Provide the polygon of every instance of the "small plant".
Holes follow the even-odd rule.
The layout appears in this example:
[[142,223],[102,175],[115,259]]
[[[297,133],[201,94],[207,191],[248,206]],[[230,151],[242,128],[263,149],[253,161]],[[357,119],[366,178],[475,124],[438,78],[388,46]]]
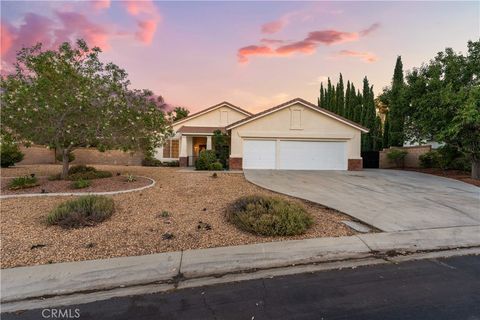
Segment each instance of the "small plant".
[[255,234],[267,236],[290,236],[302,234],[313,224],[313,219],[302,206],[279,198],[258,196],[247,196],[238,199],[227,208],[226,216],[228,220],[242,230],[250,232]]
[[212,150],[202,150],[199,155],[198,159],[196,160],[195,165],[196,170],[209,170],[211,164],[215,163],[216,161],[216,155],[214,151]]
[[222,163],[221,163],[217,161],[218,162],[215,162],[209,165],[209,170],[214,171],[218,171],[223,170],[223,166]]
[[215,172],[212,174],[212,178],[218,178],[218,174]]
[[22,161],[24,157],[24,155],[20,150],[17,144],[13,140],[10,135],[5,134],[0,136],[0,157],[1,167],[4,168],[12,166],[16,163]]
[[76,228],[94,225],[107,219],[113,214],[115,209],[113,200],[104,196],[89,196],[91,195],[79,197],[78,199],[67,201],[61,204],[49,213],[46,220],[47,224],[52,225],[58,225],[64,228]]
[[405,158],[408,153],[407,151],[398,149],[394,149],[387,153],[387,158],[395,163],[395,166],[398,168],[403,168],[405,163]]
[[82,165],[75,165],[71,167],[70,167],[68,171],[68,175],[69,175],[80,173],[95,172],[98,170],[95,168],[90,166]]
[[[112,177],[113,173],[106,171],[100,171],[95,168],[90,166],[80,165],[76,165],[69,168],[68,173],[67,180],[71,180],[74,181],[83,179],[84,180],[91,180],[105,178]],[[53,181],[54,180],[61,180],[61,174],[57,174],[55,175],[49,176],[49,180]]]
[[136,181],[136,177],[131,174],[127,174],[126,177],[126,181],[129,182],[134,182]]
[[29,188],[39,185],[38,180],[36,177],[27,176],[23,176],[21,177],[17,177],[13,179],[12,180],[7,187],[11,190],[15,190]]
[[75,189],[80,189],[89,187],[91,184],[89,180],[81,179],[74,181],[71,183],[71,187]]
[[170,213],[168,211],[164,210],[160,213],[160,215],[161,217],[166,218],[170,216]]
[[165,240],[170,240],[174,239],[175,236],[171,233],[166,233],[162,235],[162,239]]

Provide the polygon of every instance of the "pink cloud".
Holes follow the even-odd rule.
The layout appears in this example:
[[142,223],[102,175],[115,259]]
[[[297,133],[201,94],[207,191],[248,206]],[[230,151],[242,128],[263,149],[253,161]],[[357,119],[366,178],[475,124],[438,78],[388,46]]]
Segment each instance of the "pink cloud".
[[327,45],[337,44],[345,42],[355,41],[360,38],[359,33],[353,32],[346,32],[334,30],[330,30],[314,31],[309,33],[307,38],[304,40],[320,43]]
[[[315,52],[317,47],[322,44],[327,46],[332,45],[336,45],[342,43],[357,41],[361,38],[368,35],[372,32],[379,28],[379,24],[377,22],[366,29],[357,32],[348,32],[331,29],[315,31],[310,32],[305,39],[291,43],[283,40],[263,39],[261,41],[264,45],[260,46],[252,45],[239,49],[237,56],[240,63],[246,63],[250,56],[258,55],[271,56],[288,56],[296,53],[307,54],[311,54]],[[368,55],[365,53],[357,53],[356,56],[360,57],[369,62],[375,61],[376,57],[373,55]],[[271,48],[271,46],[281,45],[276,48]],[[348,55],[348,53],[344,53],[343,55]],[[246,50],[246,52],[242,52],[242,50]]]
[[357,57],[361,59],[362,61],[367,62],[369,63],[374,62],[378,59],[376,55],[372,53],[368,52],[361,52],[349,50],[342,50],[336,55],[340,56],[353,57]]
[[135,33],[136,39],[146,44],[152,43],[154,35],[156,31],[158,24],[161,20],[161,16],[159,11],[157,7],[152,0],[146,1],[123,1],[122,3],[125,7],[127,12],[132,16],[137,18],[138,29]]
[[260,46],[253,45],[245,47],[239,49],[237,54],[238,60],[240,63],[244,63],[248,62],[248,58],[249,56],[260,55],[273,55],[274,51],[269,47],[265,46]]
[[276,49],[275,52],[279,55],[289,55],[298,52],[298,53],[309,54],[314,53],[316,49],[317,45],[317,44],[311,41],[306,40],[302,40],[294,43],[282,46]]
[[98,11],[105,10],[103,9],[108,9],[111,5],[111,0],[93,0],[92,3],[93,8]]
[[146,20],[142,21],[139,21],[138,24],[139,29],[136,33],[136,38],[140,41],[144,43],[149,44],[153,41],[153,39],[157,26],[157,21],[153,20]]
[[288,21],[287,19],[281,19],[270,22],[266,23],[267,24],[262,25],[261,30],[262,33],[271,34],[278,32],[284,28],[287,25]]
[[363,36],[365,36],[377,30],[380,26],[380,24],[378,23],[374,23],[369,27],[361,31],[360,30],[360,35]]
[[10,24],[1,22],[0,26],[0,30],[1,40],[0,38],[1,54],[3,55],[7,53],[12,46],[15,40],[15,36],[13,27]]
[[56,40],[57,45],[65,41],[71,41],[77,38],[83,38],[91,46],[97,46],[104,50],[108,50],[110,47],[109,40],[111,32],[105,27],[99,24],[93,23],[87,19],[87,17],[82,14],[74,12],[61,12],[57,11],[56,14],[63,26],[61,29],[55,29]]

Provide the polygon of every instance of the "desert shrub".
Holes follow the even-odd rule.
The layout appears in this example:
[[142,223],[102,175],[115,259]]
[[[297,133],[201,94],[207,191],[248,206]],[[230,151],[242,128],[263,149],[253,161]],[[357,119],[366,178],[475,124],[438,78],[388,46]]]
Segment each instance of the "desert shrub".
[[162,166],[162,162],[159,160],[155,158],[150,158],[150,157],[148,158],[144,158],[142,161],[142,166],[153,167],[158,167]]
[[[67,181],[68,180],[74,181],[79,180],[91,180],[112,177],[113,175],[111,172],[98,170],[93,167],[82,165],[77,165],[71,167],[68,171]],[[48,180],[61,180],[61,174],[57,174],[55,175],[49,176]]]
[[398,149],[394,149],[387,153],[387,157],[389,160],[394,162],[397,168],[404,167],[405,158],[408,153],[407,151]]
[[131,174],[127,174],[125,178],[126,178],[126,182],[132,182],[136,181],[136,180],[135,176]]
[[107,219],[113,214],[115,209],[113,200],[104,196],[92,196],[83,196],[73,200],[67,201],[61,204],[49,213],[46,220],[49,225],[58,225],[65,228],[76,228],[94,225]]
[[211,150],[202,150],[199,155],[198,158],[195,163],[196,170],[209,170],[211,164],[212,164],[217,161],[215,151]]
[[[68,157],[68,161],[69,163],[75,160],[75,155],[71,152],[70,151],[67,155]],[[56,156],[56,160],[60,162],[64,161],[63,160],[63,158],[62,154],[57,154]]]
[[214,171],[223,170],[223,166],[221,162],[217,161],[218,162],[211,163],[209,166],[209,170]]
[[89,187],[91,184],[89,180],[81,179],[74,181],[71,183],[71,187],[75,189],[80,189]]
[[9,135],[2,135],[0,139],[0,157],[1,167],[4,168],[12,166],[16,163],[22,161],[24,157],[24,155],[20,150],[18,146]]
[[165,166],[170,167],[179,167],[179,161],[167,161],[169,162],[165,162],[161,163]]
[[97,171],[97,169],[93,167],[84,165],[76,165],[69,168],[68,173],[70,175],[80,173],[93,172]]
[[433,168],[438,167],[439,159],[439,153],[436,151],[431,151],[419,156],[419,160],[421,168]]
[[313,220],[303,207],[297,204],[279,198],[259,196],[247,196],[238,199],[228,206],[226,214],[228,220],[242,230],[250,232],[255,234],[267,236],[289,236],[303,234],[313,224]]
[[22,177],[17,177],[11,180],[8,186],[9,189],[14,190],[29,188],[39,185],[38,182],[37,178],[34,176],[20,176]]

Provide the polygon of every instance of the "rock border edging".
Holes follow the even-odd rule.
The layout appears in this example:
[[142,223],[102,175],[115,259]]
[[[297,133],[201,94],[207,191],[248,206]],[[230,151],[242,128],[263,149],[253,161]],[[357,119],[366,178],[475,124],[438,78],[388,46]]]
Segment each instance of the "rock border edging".
[[139,177],[144,178],[151,181],[149,185],[137,188],[131,189],[114,191],[94,192],[74,192],[52,193],[28,193],[24,194],[6,195],[0,195],[0,199],[19,198],[24,197],[36,197],[59,196],[73,196],[96,195],[113,195],[134,192],[144,190],[152,187],[156,185],[156,181],[150,177],[142,176],[136,176]]

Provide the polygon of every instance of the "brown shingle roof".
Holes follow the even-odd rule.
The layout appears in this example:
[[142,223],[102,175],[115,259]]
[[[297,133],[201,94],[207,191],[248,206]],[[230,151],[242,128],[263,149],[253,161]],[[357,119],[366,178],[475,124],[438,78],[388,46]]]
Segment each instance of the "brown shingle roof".
[[225,127],[209,127],[191,126],[183,126],[176,132],[191,134],[213,134],[215,130],[219,130],[223,132],[224,133],[226,132]]
[[316,109],[320,112],[327,114],[336,119],[340,121],[346,122],[346,123],[359,128],[363,130],[368,132],[369,129],[355,122],[345,118],[335,113],[323,108],[317,106],[301,98],[296,98],[276,106],[263,111],[245,118],[231,124],[226,127],[227,131],[234,127],[242,123],[262,116],[263,115],[271,112],[296,102],[299,102],[312,108]]
[[228,102],[224,101],[220,103],[202,110],[198,112],[192,114],[173,123],[174,124],[182,122],[196,116],[214,109],[223,105],[227,105],[242,112],[251,116],[252,115],[254,115],[252,113],[243,109]]

